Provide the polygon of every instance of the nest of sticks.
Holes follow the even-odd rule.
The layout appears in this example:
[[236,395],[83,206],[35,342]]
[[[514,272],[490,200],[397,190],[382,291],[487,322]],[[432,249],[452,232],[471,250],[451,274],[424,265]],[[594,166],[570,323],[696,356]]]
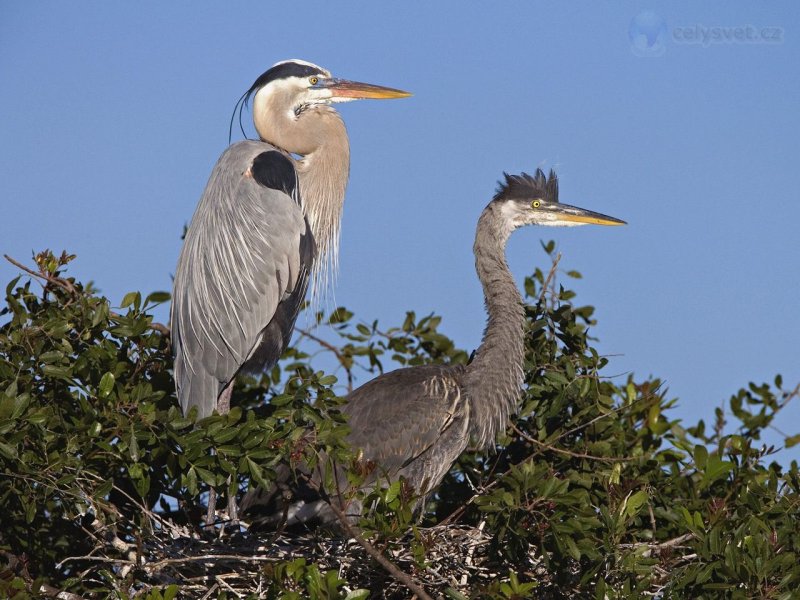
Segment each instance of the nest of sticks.
[[[497,574],[505,572],[502,560],[491,547],[491,536],[482,528],[456,524],[444,524],[426,528],[420,527],[391,542],[373,544],[352,527],[340,534],[322,530],[257,536],[246,531],[229,534],[220,531],[202,532],[161,519],[158,528],[137,544],[127,543],[98,524],[94,532],[97,545],[91,555],[70,557],[61,563],[73,562],[75,575],[87,586],[110,591],[110,587],[131,597],[145,596],[151,590],[177,584],[180,598],[197,599],[217,598],[221,593],[230,598],[267,598],[274,594],[275,570],[280,564],[301,559],[308,565],[316,565],[320,572],[335,571],[347,584],[343,591],[369,590],[369,599],[442,598],[474,597],[496,581]],[[552,584],[541,559],[531,553],[526,574],[538,580],[537,597],[547,598],[548,582]],[[48,586],[34,590],[43,596],[77,600],[82,596]],[[6,569],[25,577],[24,564],[18,562]],[[283,577],[281,590],[292,591],[292,578]]]

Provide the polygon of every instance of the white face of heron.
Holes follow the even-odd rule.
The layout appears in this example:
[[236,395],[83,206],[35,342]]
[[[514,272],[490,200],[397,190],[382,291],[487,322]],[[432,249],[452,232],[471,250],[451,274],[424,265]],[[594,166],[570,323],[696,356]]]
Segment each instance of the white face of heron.
[[266,108],[272,114],[278,110],[286,113],[286,116],[293,119],[305,109],[315,105],[325,105],[335,101],[331,90],[320,84],[324,81],[330,79],[330,73],[320,69],[320,73],[302,77],[297,76],[287,77],[271,81],[256,92],[253,103],[254,114],[263,113]]
[[515,199],[504,202],[501,207],[501,214],[511,230],[528,225],[564,227],[583,225],[588,223],[568,219],[562,209],[564,205],[549,203],[539,198],[530,199]]
[[522,226],[529,225],[560,227],[569,227],[589,224],[608,225],[623,225],[625,222],[615,218],[588,210],[558,202],[550,202],[541,198],[534,197],[527,199],[518,198],[506,200],[500,208],[504,221],[509,232]]

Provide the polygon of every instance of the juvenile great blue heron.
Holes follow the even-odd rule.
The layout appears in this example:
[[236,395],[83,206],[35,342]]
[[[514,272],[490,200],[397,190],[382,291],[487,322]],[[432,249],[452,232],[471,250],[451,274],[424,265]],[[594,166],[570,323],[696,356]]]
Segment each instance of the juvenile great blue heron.
[[[534,175],[506,175],[496,194],[479,217],[474,246],[476,270],[483,288],[488,319],[482,341],[469,365],[425,365],[401,369],[381,375],[350,393],[342,410],[347,416],[351,430],[347,438],[351,447],[363,461],[372,461],[377,467],[363,485],[370,487],[379,482],[403,477],[421,500],[439,484],[459,455],[469,446],[479,450],[490,446],[517,406],[523,382],[525,313],[523,303],[505,259],[506,242],[513,231],[524,225],[569,226],[586,224],[623,225],[625,221],[558,202],[558,182],[554,172],[547,179],[540,169]],[[313,522],[332,523],[336,516],[316,492],[320,485],[318,473],[312,474],[310,484],[301,478],[292,483],[288,468],[279,469],[279,482],[270,490],[254,489],[243,498],[242,511],[250,514],[255,528]],[[356,501],[341,506],[351,518],[360,515],[362,508]],[[327,490],[328,496],[336,502],[336,491]],[[337,474],[337,480],[347,480]]]
[[334,78],[327,70],[305,61],[291,60],[277,63],[258,78],[240,100],[245,106],[252,97],[254,125],[261,141],[247,140],[230,145],[216,164],[187,231],[174,279],[171,324],[175,359],[174,374],[179,401],[184,412],[196,406],[200,418],[210,415],[215,408],[221,413],[228,412],[234,377],[239,371],[260,372],[276,363],[289,341],[300,306],[305,296],[310,275],[315,286],[324,286],[337,261],[340,219],[349,172],[349,144],[344,122],[331,104],[365,98],[401,98],[411,95],[399,90]]

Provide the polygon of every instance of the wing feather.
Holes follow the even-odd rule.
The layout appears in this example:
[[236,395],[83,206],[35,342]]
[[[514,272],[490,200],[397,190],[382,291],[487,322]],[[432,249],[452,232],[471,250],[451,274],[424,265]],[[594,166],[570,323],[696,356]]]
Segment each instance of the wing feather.
[[[353,391],[343,409],[351,429],[348,440],[353,448],[362,450],[364,458],[375,462],[384,473],[394,480],[399,475],[405,475],[418,490],[436,485],[455,459],[466,447],[467,439],[462,427],[454,427],[455,422],[465,426],[468,416],[468,405],[461,391],[462,366],[428,365],[396,370],[380,376]],[[430,460],[417,460],[432,451],[438,455]]]

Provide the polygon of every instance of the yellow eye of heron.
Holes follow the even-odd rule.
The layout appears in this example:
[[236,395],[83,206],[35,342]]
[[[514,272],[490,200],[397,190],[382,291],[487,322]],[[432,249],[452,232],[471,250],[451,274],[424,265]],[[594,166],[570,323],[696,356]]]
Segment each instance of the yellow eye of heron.
[[316,85],[318,82],[318,77],[313,76],[309,78],[309,83],[310,81],[311,85]]
[[531,202],[532,209],[533,208],[539,208],[541,203],[539,200],[535,200]]

